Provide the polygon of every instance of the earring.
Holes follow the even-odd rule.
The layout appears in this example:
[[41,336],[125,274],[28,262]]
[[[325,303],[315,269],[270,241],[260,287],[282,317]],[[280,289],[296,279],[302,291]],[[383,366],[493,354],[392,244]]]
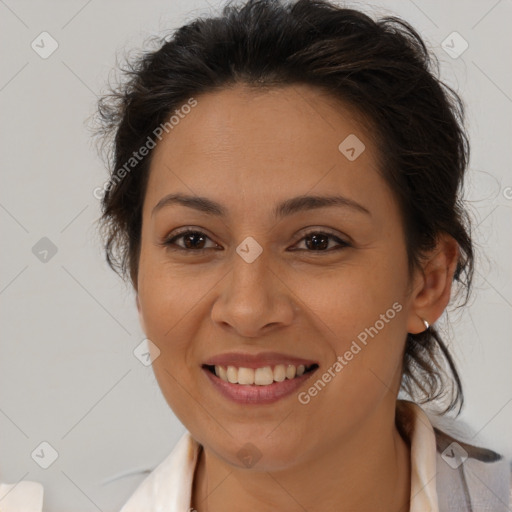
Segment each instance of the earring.
[[428,330],[430,326],[430,325],[427,320],[426,320],[422,318],[422,320],[425,326],[426,330]]

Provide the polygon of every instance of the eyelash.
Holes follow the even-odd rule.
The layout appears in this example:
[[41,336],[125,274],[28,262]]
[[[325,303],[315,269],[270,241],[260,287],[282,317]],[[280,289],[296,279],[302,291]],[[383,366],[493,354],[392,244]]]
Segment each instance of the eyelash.
[[[189,254],[194,253],[200,253],[213,248],[190,249],[181,247],[175,244],[174,241],[186,235],[191,234],[200,235],[210,239],[205,233],[198,230],[185,229],[164,240],[162,245],[171,250],[182,251]],[[339,246],[333,250],[338,250],[348,247],[352,245],[329,232],[316,229],[317,230],[312,230],[304,234],[301,239],[299,239],[297,243],[314,234],[324,235],[334,240],[340,244]],[[298,249],[312,253],[323,253],[332,252],[333,249],[317,250],[310,250],[306,249]]]

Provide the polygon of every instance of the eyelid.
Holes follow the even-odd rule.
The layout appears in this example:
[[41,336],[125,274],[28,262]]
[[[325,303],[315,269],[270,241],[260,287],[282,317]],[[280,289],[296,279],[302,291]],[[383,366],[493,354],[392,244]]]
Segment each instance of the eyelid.
[[[315,227],[311,228],[304,228],[308,230],[301,233],[298,237],[294,244],[295,245],[302,241],[306,237],[313,234],[321,234],[326,235],[330,238],[334,240],[338,243],[338,247],[334,248],[335,249],[339,249],[347,247],[352,247],[352,243],[348,240],[345,239],[337,233],[334,233],[330,230],[325,228]],[[305,250],[305,252],[314,253],[329,253],[333,251],[333,249],[320,251],[309,251]]]
[[[211,241],[217,245],[220,245],[213,241],[213,240],[203,228],[198,228],[190,226],[185,227],[181,228],[164,237],[160,245],[169,248],[175,243],[172,241],[186,234],[193,233],[198,233],[203,235]],[[210,248],[194,249],[190,250],[179,246],[171,247],[177,250],[181,250],[185,252],[201,252]]]
[[299,233],[297,240],[298,241],[307,236],[313,234],[324,234],[340,240],[345,243],[349,244],[349,241],[342,238],[344,235],[348,240],[349,237],[338,232],[333,232],[330,228],[316,227],[308,227]]

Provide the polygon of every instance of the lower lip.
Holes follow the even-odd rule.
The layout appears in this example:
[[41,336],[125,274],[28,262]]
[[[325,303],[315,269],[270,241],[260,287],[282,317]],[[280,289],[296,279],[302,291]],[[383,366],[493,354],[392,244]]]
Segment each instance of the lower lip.
[[221,394],[235,402],[241,404],[268,404],[276,402],[280,399],[290,395],[297,391],[308,378],[315,373],[318,368],[293,379],[286,379],[281,382],[273,382],[272,384],[263,386],[257,385],[248,385],[232,384],[221,379],[206,368],[201,368],[205,373],[214,386]]

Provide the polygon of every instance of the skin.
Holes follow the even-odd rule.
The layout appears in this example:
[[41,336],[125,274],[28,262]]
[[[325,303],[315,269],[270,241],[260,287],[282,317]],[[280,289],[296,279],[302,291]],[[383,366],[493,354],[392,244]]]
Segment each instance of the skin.
[[[409,511],[410,489],[410,450],[395,424],[396,399],[399,388],[406,334],[424,331],[423,317],[432,323],[441,315],[449,300],[452,278],[458,256],[456,242],[445,235],[410,280],[402,221],[395,197],[377,170],[377,156],[369,134],[354,112],[313,87],[296,85],[257,92],[241,85],[199,96],[197,106],[155,147],[143,210],[142,238],[137,284],[137,305],[143,330],[160,351],[152,366],[168,405],[203,448],[197,467],[191,505],[198,511],[332,511]],[[319,369],[300,391],[307,390],[350,346],[361,331],[374,324],[397,301],[402,310],[305,406],[293,394],[270,405],[239,405],[223,397],[213,387],[200,367],[208,357],[231,351],[257,353],[270,350],[318,361]],[[305,194],[326,195],[339,193],[369,209],[370,215],[347,208],[332,206],[299,212],[277,221],[270,213],[277,202]],[[170,192],[205,196],[222,204],[228,213],[224,219],[174,203],[151,214],[156,204]],[[194,242],[188,252],[170,249],[162,243],[183,226],[202,231],[208,238]],[[352,245],[346,248],[330,237],[328,249],[307,248],[305,234],[309,231],[327,231]],[[349,161],[337,148],[349,134],[356,134],[367,148],[355,161]],[[249,264],[234,250],[249,235],[264,249],[256,260]],[[262,457],[248,469],[236,453],[250,441]],[[180,238],[173,243],[185,248],[186,239]]]

